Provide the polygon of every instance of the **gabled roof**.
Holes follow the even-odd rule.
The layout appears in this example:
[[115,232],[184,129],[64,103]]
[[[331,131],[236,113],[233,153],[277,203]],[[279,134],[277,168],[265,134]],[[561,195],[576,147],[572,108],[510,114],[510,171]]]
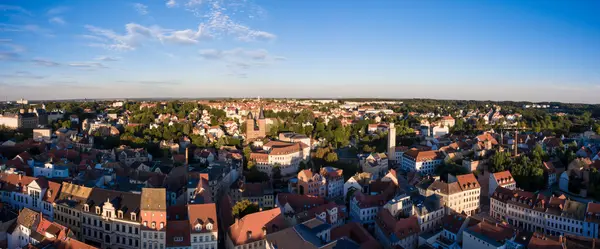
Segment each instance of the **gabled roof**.
[[[191,243],[190,238],[190,234],[191,228],[189,222],[186,220],[179,221],[167,221],[166,242],[166,247],[190,247]],[[181,238],[183,241],[176,241],[175,238]]]
[[[216,206],[213,202],[208,204],[188,204],[188,211],[189,225],[192,230],[192,233],[202,233],[211,232],[206,229],[206,224],[212,224],[212,231],[216,232],[218,229],[217,219]],[[196,231],[195,227],[198,223],[202,226],[200,231]]]
[[34,211],[28,208],[23,208],[20,212],[17,218],[17,224],[21,225],[30,229],[34,229],[34,225],[40,220],[40,213]]
[[265,237],[263,232],[263,228],[266,229],[267,234],[287,228],[285,220],[279,208],[275,208],[268,210],[250,214],[245,216],[237,222],[230,226],[228,231],[231,241],[235,246],[249,243],[264,239]]

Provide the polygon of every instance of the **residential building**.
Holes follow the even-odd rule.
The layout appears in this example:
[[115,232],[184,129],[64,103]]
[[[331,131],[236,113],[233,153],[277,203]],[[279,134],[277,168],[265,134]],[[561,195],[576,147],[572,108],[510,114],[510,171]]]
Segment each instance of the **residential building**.
[[455,119],[451,116],[445,116],[440,120],[440,124],[443,126],[448,127],[453,127],[455,124]]
[[411,197],[404,193],[403,193],[396,196],[391,200],[386,203],[383,207],[383,208],[388,210],[394,217],[407,217],[413,214],[413,202]]
[[497,187],[501,187],[506,188],[512,190],[516,189],[516,182],[512,176],[510,172],[511,171],[506,170],[506,171],[499,172],[490,174],[489,183],[489,197],[493,194]]
[[298,194],[303,195],[308,195],[320,197],[326,197],[327,189],[327,183],[326,178],[322,177],[319,173],[313,173],[311,169],[307,169],[299,172],[297,176],[298,182]]
[[420,232],[432,232],[439,229],[442,224],[442,219],[446,213],[443,205],[442,200],[438,195],[431,195],[427,197],[419,196],[421,195],[412,197],[413,206],[412,211],[412,215],[417,218],[420,229]]
[[54,211],[52,203],[54,203],[55,199],[58,195],[60,190],[60,184],[48,181],[46,178],[37,178],[21,175],[23,174],[12,174],[0,173],[0,197],[3,203],[16,210],[19,210],[26,207],[38,212],[42,212],[48,219],[52,220],[54,216],[53,213]]
[[331,199],[343,197],[344,183],[343,170],[336,168],[327,166],[329,167],[323,167],[320,171],[320,175],[325,179],[327,183],[327,187],[326,189],[327,193],[326,198]]
[[140,227],[141,213],[140,207],[141,195],[135,193],[93,188],[87,200],[83,205],[82,218],[82,237],[84,243],[100,248],[122,248],[127,249],[140,248],[144,249],[150,247],[145,247],[140,243],[142,239]]
[[235,183],[231,185],[229,194],[233,201],[238,202],[244,200],[249,200],[249,201],[257,204],[261,208],[273,208],[275,204],[274,195],[274,190],[271,182],[252,183],[248,182],[244,182],[244,180],[240,179]]
[[394,182],[390,181],[386,182],[380,180],[373,182],[369,185],[369,192],[367,193],[356,191],[350,201],[350,216],[352,220],[371,227],[376,221],[377,214],[387,202],[391,200],[396,196],[398,187]]
[[38,116],[34,113],[25,112],[22,108],[19,113],[15,114],[0,114],[0,125],[3,125],[9,128],[16,129],[33,129],[38,127],[39,121]]
[[114,150],[114,155],[118,160],[118,161],[123,163],[129,166],[136,162],[148,162],[152,160],[152,156],[143,149],[120,148]]
[[271,176],[273,167],[276,165],[280,168],[281,174],[285,176],[295,174],[297,173],[300,162],[305,162],[309,160],[310,152],[310,148],[303,143],[299,142],[292,143],[277,141],[270,141],[262,146],[262,150],[250,153],[250,159],[256,163],[256,167],[261,171]]
[[190,225],[188,220],[172,220],[174,221],[169,220],[167,223],[166,242],[166,249],[191,249]]
[[[457,180],[462,192],[462,198],[458,195],[458,201],[456,206],[450,208],[458,213],[465,213],[470,216],[473,215],[479,211],[480,203],[481,187],[472,172],[464,175],[456,175]],[[450,199],[451,203],[453,201]]]
[[8,235],[7,236],[8,240],[7,242],[8,248],[22,248],[26,247],[29,243],[34,243],[33,235],[41,219],[41,218],[39,213],[27,208],[23,208],[20,212],[14,225],[14,229],[8,231]]
[[263,211],[247,215],[240,219],[236,219],[233,225],[231,225],[226,233],[225,244],[225,249],[245,249],[249,248],[258,249],[267,249],[267,235],[281,230],[287,228],[283,215],[278,207],[267,211]]
[[33,176],[36,177],[44,177],[49,179],[53,179],[57,178],[62,179],[69,177],[69,168],[65,166],[54,164],[56,163],[50,162],[46,162],[48,163],[34,163],[33,168]]
[[82,239],[81,229],[82,213],[83,207],[90,195],[92,189],[82,186],[69,183],[63,182],[61,188],[58,198],[54,201],[54,221],[64,226],[69,227],[78,239]]
[[556,169],[551,161],[548,161],[543,163],[543,168],[546,181],[546,186],[549,187],[557,183],[557,173]]
[[402,164],[402,168],[407,171],[415,171],[422,174],[434,174],[437,167],[443,163],[444,156],[442,152],[438,151],[424,151],[416,149],[412,149],[407,151],[403,155]]
[[328,224],[318,219],[314,218],[310,220],[268,235],[266,237],[266,249],[273,249],[301,248],[312,249],[338,248],[353,249],[361,248],[361,245],[354,241],[349,237],[341,237],[336,239],[332,239],[332,227]]
[[391,213],[386,209],[382,209],[377,214],[375,230],[375,236],[382,246],[387,249],[400,247],[406,249],[416,249],[418,245],[418,235],[420,231],[417,217],[413,216],[406,218],[397,218],[391,215]]
[[143,188],[142,190],[140,202],[140,210],[141,214],[140,217],[142,237],[142,248],[157,248],[162,249],[166,247],[167,216],[166,189],[162,188]]
[[468,228],[463,232],[462,247],[465,248],[497,249],[510,248],[508,247],[512,244],[509,242],[514,241],[517,232],[513,229],[501,224],[495,223],[491,223],[487,221],[484,221]]
[[363,172],[369,173],[376,177],[377,179],[382,177],[388,172],[389,166],[389,161],[387,155],[383,153],[372,153],[367,156],[360,159],[360,164]]
[[557,236],[568,234],[596,238],[598,235],[598,224],[596,215],[600,216],[600,212],[598,212],[597,205],[593,203],[587,204],[568,199],[563,195],[549,197],[542,194],[537,194],[520,190],[511,190],[503,188],[498,188],[491,197],[490,214],[494,217],[505,220],[510,224],[525,231],[538,231],[547,235]]
[[190,234],[191,239],[190,240],[191,248],[196,249],[218,249],[219,234],[218,230],[219,228],[217,219],[216,206],[213,202],[209,204],[188,204],[188,211]]
[[365,172],[361,173],[358,173],[347,180],[344,184],[344,190],[343,195],[344,197],[348,196],[348,192],[360,191],[361,192],[367,192],[370,183],[374,181],[375,181],[376,177],[375,177],[370,173]]
[[309,147],[313,147],[311,145],[311,138],[305,135],[291,132],[282,132],[284,133],[280,133],[278,139],[281,141],[294,143],[296,142],[300,142],[304,144]]
[[445,215],[442,219],[442,227],[443,229],[440,236],[434,244],[434,248],[455,249],[461,248],[463,236],[463,232],[468,228],[477,225],[480,221],[472,217],[468,217],[462,214],[455,214],[457,213]]

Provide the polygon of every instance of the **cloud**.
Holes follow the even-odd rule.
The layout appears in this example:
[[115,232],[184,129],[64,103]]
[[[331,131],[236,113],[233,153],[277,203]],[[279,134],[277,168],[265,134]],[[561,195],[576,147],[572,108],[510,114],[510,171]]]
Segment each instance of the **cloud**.
[[96,62],[75,62],[73,63],[69,63],[68,65],[72,67],[76,67],[91,68],[107,68],[102,63]]
[[138,81],[134,83],[145,85],[160,86],[167,86],[180,85],[181,83],[181,82],[173,80],[167,80],[163,81],[159,80],[141,80],[143,81]]
[[0,39],[0,48],[6,48],[10,51],[6,51],[0,50],[0,61],[15,61],[19,60],[20,56],[21,53],[25,51],[25,47],[19,45],[12,42],[12,39]]
[[69,7],[63,6],[58,6],[60,7],[55,7],[48,10],[46,13],[48,16],[59,15],[69,10]]
[[248,74],[246,71],[254,67],[267,66],[275,63],[284,60],[284,57],[278,56],[272,56],[266,49],[253,49],[235,48],[230,50],[206,49],[200,50],[199,53],[200,57],[207,60],[214,60],[224,62],[226,68],[227,68],[232,72],[228,75],[239,77],[245,78]]
[[14,52],[0,52],[0,61],[13,61],[18,60],[19,56],[20,55]]
[[39,58],[35,58],[37,59],[33,59],[30,61],[37,65],[41,66],[52,67],[60,66],[61,65],[60,63],[48,60]]
[[87,36],[98,38],[97,40],[105,39],[106,41],[98,43],[91,43],[90,46],[97,47],[101,47],[110,50],[125,51],[130,50],[134,50],[141,46],[143,42],[148,40],[152,41],[165,42],[180,44],[195,44],[202,39],[208,38],[204,31],[204,29],[201,24],[197,30],[185,29],[187,30],[174,30],[164,29],[158,26],[147,27],[136,23],[130,23],[124,26],[126,31],[124,34],[118,34],[112,30],[100,28],[90,25],[84,26],[93,34]]
[[117,57],[105,56],[100,56],[96,58],[95,59],[95,60],[102,61],[118,61],[122,58]]
[[11,74],[4,74],[0,75],[0,77],[4,78],[19,79],[42,79],[47,77],[45,76],[35,75],[27,71],[17,71]]
[[66,24],[66,23],[62,17],[52,17],[54,18],[50,18],[49,21],[50,23],[63,25]]
[[166,5],[169,8],[173,8],[177,6],[177,4],[175,0],[167,0]]
[[[265,31],[257,30],[251,28],[237,21],[233,17],[238,13],[243,13],[244,1],[237,1],[234,10],[230,10],[225,7],[221,7],[221,0],[191,0],[186,3],[186,10],[193,12],[197,16],[204,20],[195,28],[182,30],[165,28],[158,26],[145,26],[135,23],[131,23],[125,24],[125,33],[119,33],[112,30],[90,25],[85,25],[85,27],[90,33],[85,35],[99,42],[90,43],[89,46],[122,51],[134,50],[138,48],[148,41],[157,41],[161,43],[170,43],[186,45],[191,45],[196,44],[203,40],[227,37],[240,41],[248,42],[259,41],[270,41],[276,39],[276,35]],[[147,14],[147,7],[142,4],[134,4],[141,10],[140,14]],[[177,3],[174,1],[167,1],[167,7],[174,7]]]
[[41,35],[53,36],[52,32],[49,30],[33,24],[23,25],[18,25],[2,23],[0,25],[0,32],[29,32]]
[[199,51],[200,56],[205,59],[213,59],[236,60],[241,60],[264,61],[270,61],[281,60],[285,57],[277,56],[272,56],[267,50],[263,49],[253,49],[235,48],[230,50],[204,49]]
[[141,3],[134,3],[133,6],[136,11],[141,15],[145,15],[149,14],[148,8],[149,7]]
[[0,12],[16,12],[24,14],[30,16],[32,16],[32,13],[29,11],[19,6],[5,5],[0,5]]

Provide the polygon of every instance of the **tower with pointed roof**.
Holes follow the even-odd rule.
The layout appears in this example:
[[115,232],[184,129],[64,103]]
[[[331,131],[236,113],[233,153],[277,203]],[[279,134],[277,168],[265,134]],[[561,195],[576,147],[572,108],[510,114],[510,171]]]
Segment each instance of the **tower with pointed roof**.
[[262,107],[261,106],[257,120],[252,114],[252,112],[249,112],[249,113],[246,120],[246,141],[251,141],[257,139],[264,138],[266,135],[266,120],[264,116],[264,111]]

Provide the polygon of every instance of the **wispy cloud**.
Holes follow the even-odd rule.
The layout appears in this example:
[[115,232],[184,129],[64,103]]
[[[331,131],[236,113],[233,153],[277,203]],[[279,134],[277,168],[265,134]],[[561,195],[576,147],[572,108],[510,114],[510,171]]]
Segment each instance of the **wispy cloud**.
[[66,24],[65,20],[61,17],[52,17],[54,18],[50,18],[49,21],[50,23],[64,25]]
[[49,30],[33,24],[21,25],[20,25],[1,23],[0,26],[0,32],[28,32],[38,34],[40,35],[53,36],[52,32]]
[[[158,26],[146,26],[135,23],[129,23],[125,25],[125,32],[121,33],[108,29],[91,25],[84,26],[91,33],[86,35],[97,40],[106,39],[106,41],[100,42],[95,42],[88,45],[95,47],[100,47],[111,50],[119,50],[123,51],[134,50],[141,46],[146,42],[151,41],[157,41],[162,43],[187,44],[196,44],[203,40],[214,39],[219,39],[227,37],[240,41],[248,42],[259,41],[270,41],[276,39],[276,35],[265,31],[253,29],[235,20],[236,13],[243,13],[244,1],[234,1],[238,4],[231,10],[221,5],[222,0],[188,0],[185,4],[187,10],[192,12],[198,17],[203,19],[197,27],[180,30],[176,29],[165,28]],[[138,3],[134,5],[140,14],[148,14],[147,7]],[[174,7],[178,4],[174,0],[166,1],[167,7]]]
[[169,86],[180,85],[181,83],[181,82],[173,80],[167,80],[163,81],[159,80],[143,80],[141,81],[137,81],[136,83],[144,85],[161,86]]
[[98,57],[94,59],[100,61],[118,61],[122,58],[117,57],[105,56],[98,56]]
[[0,61],[14,61],[19,59],[19,54],[14,52],[12,52],[0,51]]
[[60,6],[49,9],[46,13],[46,14],[50,16],[63,14],[63,13],[67,12],[70,8],[65,6]]
[[103,68],[107,68],[106,66],[101,63],[97,62],[75,62],[67,64],[72,67],[81,68],[96,69]]
[[149,14],[148,8],[149,7],[141,3],[134,3],[133,6],[136,11],[141,15],[145,15]]
[[111,50],[125,51],[130,50],[134,50],[141,46],[144,41],[154,41],[181,44],[195,44],[199,42],[199,40],[207,38],[204,29],[201,24],[197,30],[185,29],[187,30],[172,30],[166,29],[156,26],[147,27],[136,23],[130,23],[124,26],[126,31],[124,34],[119,34],[109,29],[105,29],[90,25],[84,26],[93,34],[89,37],[96,37],[106,39],[106,42],[95,43],[91,43],[90,46],[105,48]]
[[27,71],[16,71],[16,72],[9,74],[1,74],[0,77],[4,78],[19,79],[42,79],[47,77],[45,76],[35,75]]
[[167,0],[166,2],[166,6],[169,8],[173,8],[177,6],[177,4],[175,0]]
[[34,59],[32,59],[31,62],[35,64],[40,66],[53,67],[60,66],[61,64],[57,62],[49,60],[38,58]]
[[0,39],[0,61],[15,61],[19,60],[20,56],[21,53],[25,51],[25,47],[22,46],[17,44],[13,43],[12,39]]
[[285,60],[285,57],[277,56],[272,56],[266,49],[250,49],[237,48],[229,50],[207,49],[199,50],[200,57],[207,60],[215,60],[224,62],[227,68],[233,72],[229,75],[241,77],[242,74],[245,78],[248,75],[247,70],[248,70],[254,67],[265,66],[273,64],[279,61]]
[[0,12],[15,12],[23,14],[30,16],[34,15],[29,11],[19,6],[7,5],[0,5]]

